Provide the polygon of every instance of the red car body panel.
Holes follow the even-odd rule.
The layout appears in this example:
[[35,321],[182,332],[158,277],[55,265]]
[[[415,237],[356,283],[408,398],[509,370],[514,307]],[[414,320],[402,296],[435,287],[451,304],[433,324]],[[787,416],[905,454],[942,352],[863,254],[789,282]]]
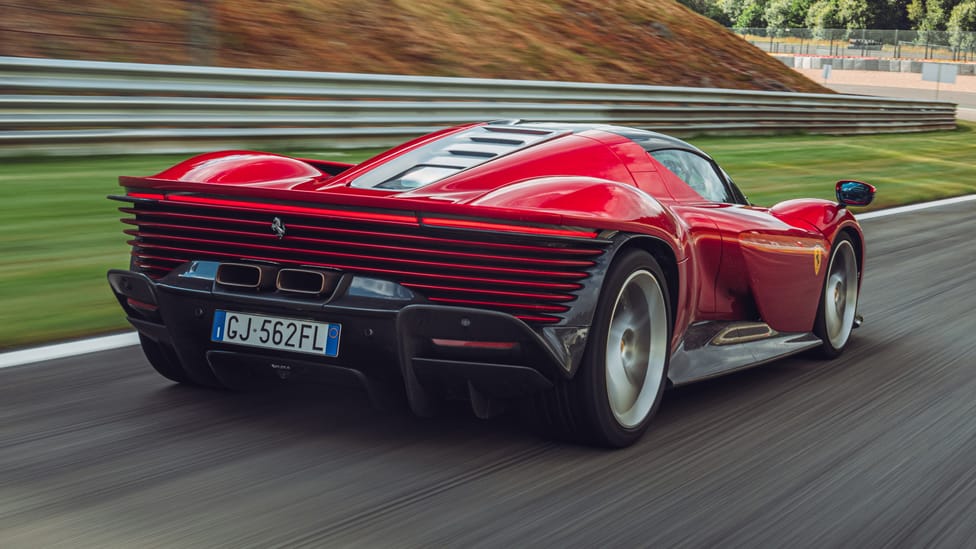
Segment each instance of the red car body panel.
[[292,158],[266,153],[230,151],[200,155],[151,177],[121,177],[120,182],[132,195],[163,196],[170,199],[252,204],[256,201],[362,217],[415,226],[457,223],[485,223],[484,229],[530,224],[592,236],[622,233],[652,239],[670,249],[677,275],[674,308],[674,344],[681,342],[686,328],[699,321],[761,320],[779,332],[811,332],[813,328],[832,244],[842,230],[853,234],[863,265],[862,235],[851,213],[836,203],[820,200],[793,200],[768,208],[709,202],[655,159],[633,139],[598,127],[566,130],[556,136],[408,191],[355,187],[357,179],[440,140],[479,126],[470,124],[419,138],[358,165]]

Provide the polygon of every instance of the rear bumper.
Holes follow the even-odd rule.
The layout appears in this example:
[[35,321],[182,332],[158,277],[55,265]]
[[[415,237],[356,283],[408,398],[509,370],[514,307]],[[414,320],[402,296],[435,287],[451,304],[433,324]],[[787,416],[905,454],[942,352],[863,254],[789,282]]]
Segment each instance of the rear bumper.
[[[420,415],[430,414],[435,397],[456,396],[477,399],[511,399],[544,390],[560,379],[570,377],[585,339],[585,328],[559,327],[537,330],[511,315],[493,311],[426,303],[423,297],[408,293],[384,297],[352,295],[347,273],[335,294],[324,301],[284,295],[226,291],[201,269],[194,273],[184,267],[157,281],[137,272],[118,270],[108,271],[109,282],[129,321],[142,335],[172,350],[184,369],[209,368],[220,381],[247,371],[250,377],[272,384],[287,381],[323,382],[362,386],[376,405],[392,397],[390,388],[402,387],[413,410]],[[339,356],[333,358],[297,352],[247,347],[210,340],[216,309],[342,324]]]

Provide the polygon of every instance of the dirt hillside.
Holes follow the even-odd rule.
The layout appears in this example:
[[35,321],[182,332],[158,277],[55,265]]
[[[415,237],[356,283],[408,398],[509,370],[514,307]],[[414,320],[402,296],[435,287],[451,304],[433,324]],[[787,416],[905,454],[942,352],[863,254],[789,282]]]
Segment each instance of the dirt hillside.
[[817,92],[828,91],[791,70],[708,19],[670,0],[361,0],[355,3],[341,0],[157,0],[147,3],[124,0],[96,0],[67,4],[59,0],[5,2],[0,20],[0,55],[54,57],[166,63],[208,63],[229,66],[332,71],[605,82]]

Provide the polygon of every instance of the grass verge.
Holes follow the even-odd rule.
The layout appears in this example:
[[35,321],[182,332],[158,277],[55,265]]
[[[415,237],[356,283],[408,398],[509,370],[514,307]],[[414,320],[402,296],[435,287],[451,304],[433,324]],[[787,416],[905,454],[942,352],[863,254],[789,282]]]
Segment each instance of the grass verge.
[[[107,269],[128,266],[128,251],[116,207],[105,196],[119,191],[116,176],[153,174],[182,159],[184,155],[72,158],[34,158],[5,161],[0,167],[0,316],[0,349],[114,331],[127,326],[103,276]],[[693,139],[694,143],[713,155],[736,180],[753,202],[762,206],[793,197],[832,198],[834,181],[843,178],[862,179],[880,187],[874,209],[976,192],[976,125],[961,123],[958,131],[937,133],[835,137],[807,136]],[[358,162],[376,151],[301,154]]]

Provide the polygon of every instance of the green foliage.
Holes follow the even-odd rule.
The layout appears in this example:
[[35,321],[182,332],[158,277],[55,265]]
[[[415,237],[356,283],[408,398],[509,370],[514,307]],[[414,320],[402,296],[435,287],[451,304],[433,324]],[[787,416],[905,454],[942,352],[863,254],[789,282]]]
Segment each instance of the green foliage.
[[738,26],[743,27],[762,26],[765,14],[767,0],[749,0],[737,21]]
[[804,27],[807,13],[810,7],[812,0],[769,0],[764,13],[767,25],[771,29],[780,29]]
[[971,49],[976,47],[976,37],[973,33],[976,29],[976,0],[967,0],[956,5],[952,10],[947,26],[950,36],[950,42],[953,46],[964,49]]
[[832,29],[840,26],[840,22],[838,16],[838,9],[837,0],[815,0],[808,9],[805,22],[807,27],[813,29],[815,38],[825,38],[824,33],[825,29]]
[[[771,31],[790,28],[811,28],[818,37],[823,37],[823,29],[840,28],[853,29],[857,28],[880,29],[955,30],[959,32],[976,30],[971,20],[975,0],[678,0],[690,8],[724,24],[740,28],[766,28]],[[960,8],[955,27],[951,22],[956,8]]]
[[767,4],[770,0],[717,0],[717,4],[720,10],[733,22],[733,26],[740,28],[758,27],[762,27],[766,26],[765,17],[765,12]]
[[732,26],[734,21],[720,8],[716,0],[679,0],[680,3],[700,14],[704,15],[726,27]]
[[945,26],[947,22],[947,13],[944,7],[945,0],[912,0],[908,7],[908,18],[915,24],[915,28],[920,31],[939,30],[945,30]]
[[871,7],[868,0],[838,0],[838,7],[837,16],[839,21],[845,28],[850,29],[868,28],[873,21]]

